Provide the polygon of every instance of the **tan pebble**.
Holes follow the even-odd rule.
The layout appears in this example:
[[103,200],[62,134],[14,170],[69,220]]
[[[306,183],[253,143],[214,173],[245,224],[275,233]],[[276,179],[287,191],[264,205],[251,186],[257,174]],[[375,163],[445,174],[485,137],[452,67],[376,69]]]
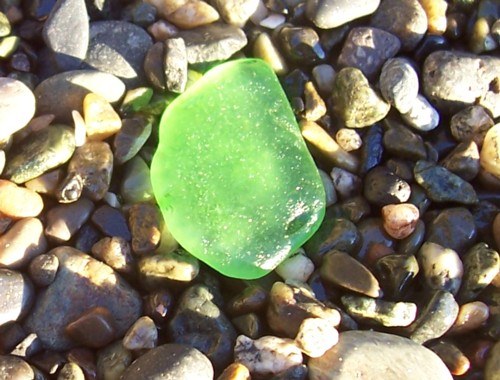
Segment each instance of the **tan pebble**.
[[163,41],[176,36],[178,32],[178,28],[172,24],[164,20],[159,20],[152,24],[148,28],[148,32],[152,35],[156,42]]
[[131,274],[134,268],[132,263],[134,263],[129,243],[121,237],[116,236],[114,237],[106,237],[100,240],[92,246],[91,251],[93,256],[99,260],[104,262],[115,270],[120,273]]
[[83,113],[85,122],[86,132],[88,140],[103,140],[113,135],[120,130],[122,123],[120,117],[106,99],[100,95],[94,93],[90,93],[85,96],[83,103]]
[[485,323],[489,316],[489,310],[488,305],[480,301],[475,301],[473,302],[467,303],[460,306],[459,313],[454,323],[450,329],[447,333],[449,335],[456,335],[468,333],[480,327],[484,323]]
[[479,54],[483,52],[495,49],[497,46],[496,42],[493,38],[490,33],[490,26],[487,18],[482,17],[477,19],[472,29],[472,32],[469,39],[469,47],[475,54]]
[[346,151],[349,152],[354,151],[358,149],[362,146],[362,140],[357,130],[349,128],[340,128],[335,135],[335,139],[340,146]]
[[480,161],[481,167],[485,169],[489,173],[497,177],[500,177],[500,123],[490,128],[486,134],[484,140],[482,148],[480,154]]
[[474,106],[470,106],[453,115],[450,121],[450,129],[453,136],[456,140],[463,142],[473,140],[480,147],[482,146],[486,133],[495,123],[483,106],[476,105]]
[[250,372],[247,367],[240,363],[232,363],[227,367],[217,379],[218,380],[251,380]]
[[169,15],[188,2],[188,0],[146,0],[146,2],[154,6],[157,10],[158,14],[161,18],[165,18]]
[[15,268],[21,267],[39,254],[44,253],[47,248],[47,243],[43,231],[43,226],[40,220],[36,218],[26,218],[18,221],[3,235],[0,238],[0,267]]
[[55,196],[56,193],[61,180],[63,179],[63,169],[57,169],[41,175],[40,176],[26,182],[25,184],[26,188],[41,194],[45,194]]
[[57,380],[85,380],[85,376],[83,370],[76,363],[70,362],[65,364],[61,370],[58,375]]
[[393,204],[384,206],[381,211],[383,220],[383,226],[386,232],[392,237],[396,239],[403,239],[409,236],[414,231],[419,218],[419,210],[415,205],[408,203],[404,203],[400,204]]
[[253,48],[253,54],[256,58],[260,58],[270,65],[274,72],[278,75],[282,75],[288,73],[288,67],[285,60],[281,54],[279,50],[274,43],[268,33],[263,32],[259,34],[254,43]]
[[167,21],[182,29],[190,29],[215,22],[219,19],[219,14],[211,5],[199,0],[190,0],[166,17]]
[[16,218],[34,217],[40,214],[44,206],[43,199],[35,192],[27,188],[19,186],[8,180],[0,180],[0,213],[9,217]]
[[326,114],[326,107],[325,103],[321,97],[318,93],[313,83],[310,81],[305,84],[304,95],[305,100],[305,104],[304,119],[311,121],[316,121]]
[[299,331],[295,339],[295,342],[302,351],[304,353],[310,357],[320,357],[328,350],[338,343],[339,337],[338,331],[331,325],[330,321],[320,318],[307,318],[300,324]]
[[129,211],[129,224],[132,236],[132,249],[134,253],[141,255],[155,250],[159,243],[161,235],[162,223],[162,219],[161,214],[157,206],[146,203],[139,203],[132,206]]
[[75,146],[78,147],[84,145],[87,139],[86,133],[86,127],[85,122],[83,118],[79,112],[75,110],[73,110],[71,114],[73,119],[74,127]]
[[97,306],[88,310],[74,321],[68,324],[65,329],[65,332],[74,342],[90,348],[99,348],[108,344],[116,338],[116,332],[115,319],[109,310],[104,307]]
[[428,32],[432,34],[436,34],[441,35],[446,31],[447,25],[446,11],[449,4],[444,0],[419,0],[427,16],[428,22]]
[[149,317],[143,316],[136,321],[130,328],[123,338],[123,345],[126,349],[131,350],[135,350],[150,349],[156,347],[158,339],[158,331],[155,325],[153,320]]

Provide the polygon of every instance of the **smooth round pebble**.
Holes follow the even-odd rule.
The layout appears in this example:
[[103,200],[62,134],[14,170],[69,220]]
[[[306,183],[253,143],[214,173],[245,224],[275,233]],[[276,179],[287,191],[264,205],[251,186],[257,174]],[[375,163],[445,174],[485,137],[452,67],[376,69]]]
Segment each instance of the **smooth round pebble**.
[[5,77],[1,77],[0,82],[0,140],[4,140],[27,125],[34,115],[36,107],[35,102],[35,97],[32,91],[22,82],[18,80]]
[[36,192],[24,187],[18,186],[13,182],[6,180],[0,180],[0,212],[4,215],[15,219],[19,218],[34,217],[38,216],[44,207],[43,199]]
[[419,211],[417,207],[409,203],[404,203],[402,204],[393,204],[384,206],[381,211],[385,231],[392,237],[396,239],[403,239],[412,234],[419,219]]

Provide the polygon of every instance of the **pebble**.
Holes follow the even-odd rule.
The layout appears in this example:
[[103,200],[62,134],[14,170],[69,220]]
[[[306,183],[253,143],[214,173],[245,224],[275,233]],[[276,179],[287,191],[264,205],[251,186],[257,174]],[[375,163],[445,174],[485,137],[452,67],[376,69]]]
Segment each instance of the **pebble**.
[[259,0],[234,0],[228,1],[218,0],[214,2],[214,5],[219,12],[221,16],[226,23],[234,25],[238,27],[243,27],[250,18],[256,11],[259,4]]
[[87,222],[94,208],[94,204],[89,200],[85,198],[80,198],[79,200],[73,203],[60,205],[54,207],[49,210],[46,215],[46,220],[45,235],[50,238],[58,242],[69,241],[82,226],[83,224]]
[[392,204],[405,203],[409,198],[411,193],[411,189],[408,183],[383,166],[377,166],[366,174],[364,181],[364,186],[363,193],[365,197],[370,203],[381,206]]
[[416,163],[414,170],[414,174],[416,182],[425,189],[427,195],[433,202],[454,202],[469,205],[477,203],[478,199],[475,191],[472,185],[443,167],[435,164],[429,161],[421,160]]
[[34,93],[36,98],[37,110],[38,114],[55,114],[56,120],[64,122],[71,123],[72,119],[71,112],[75,110],[82,114],[83,110],[83,99],[89,93],[95,93],[102,96],[110,103],[115,103],[122,97],[125,92],[125,84],[119,79],[113,75],[95,70],[76,70],[56,74],[43,81],[35,88]]
[[85,376],[83,371],[76,363],[70,362],[65,364],[61,370],[58,375],[57,380],[85,380]]
[[108,143],[100,141],[89,141],[82,146],[77,148],[68,165],[68,176],[81,178],[82,186],[83,184],[82,194],[94,201],[102,200],[109,189],[113,170],[113,155],[110,147]]
[[189,30],[182,31],[176,36],[184,39],[186,46],[187,59],[189,64],[207,62],[211,62],[219,60],[225,60],[244,47],[247,43],[247,39],[244,33],[241,29],[231,25],[219,24],[216,23]]
[[435,243],[429,242],[425,242],[421,247],[417,256],[423,276],[424,281],[428,288],[432,290],[444,290],[456,295],[461,284],[464,271],[462,262],[456,252],[451,249],[443,247]]
[[247,367],[240,363],[232,363],[227,367],[217,379],[218,380],[251,380],[251,376],[249,371]]
[[122,122],[119,116],[108,101],[103,96],[93,93],[88,93],[83,100],[83,114],[84,116],[87,139],[91,141],[101,141],[117,133],[122,128]]
[[446,113],[455,113],[470,105],[480,105],[489,111],[494,118],[500,116],[500,105],[499,96],[490,85],[500,74],[500,57],[479,56],[463,52],[437,51],[428,56],[422,68],[422,80],[424,92],[428,99],[440,110]]
[[448,368],[453,375],[458,376],[464,375],[470,368],[471,363],[467,357],[458,348],[458,347],[451,343],[446,341],[440,340],[430,345],[429,348],[438,355]]
[[112,380],[118,380],[126,369],[131,363],[133,359],[132,357],[132,353],[124,348],[121,340],[109,345],[98,351],[96,363],[98,377],[100,378]]
[[36,286],[45,287],[49,285],[54,281],[59,265],[58,258],[54,255],[45,254],[41,254],[32,259],[30,263],[28,268],[30,277]]
[[375,264],[375,272],[386,297],[392,299],[398,299],[406,293],[412,284],[420,269],[417,260],[414,255],[400,254],[392,254],[380,258]]
[[147,79],[152,86],[161,91],[165,90],[165,74],[164,70],[165,50],[165,42],[155,42],[148,50],[145,56],[144,63],[144,71]]
[[303,358],[301,352],[291,339],[275,337],[276,336],[265,336],[258,339],[254,340],[243,335],[237,337],[234,353],[235,362],[241,363],[247,367],[253,376],[268,376],[277,374],[293,366],[302,364]]
[[379,6],[381,0],[361,0],[349,1],[343,0],[339,1],[329,0],[308,0],[306,3],[306,15],[315,25],[322,29],[330,29],[338,27],[356,19],[372,14]]
[[386,116],[391,106],[381,98],[370,85],[367,79],[359,69],[350,67],[346,67],[339,71],[335,77],[332,98],[334,112],[340,117],[347,127],[354,128],[361,128],[372,125]]
[[163,67],[164,69],[166,89],[171,92],[180,93],[184,92],[188,81],[188,67],[186,46],[183,39],[179,38],[170,38],[165,41],[165,54]]
[[488,305],[480,301],[474,301],[472,302],[466,303],[460,306],[458,315],[456,320],[453,325],[447,333],[447,336],[458,335],[463,335],[471,332],[482,326],[487,320],[489,316],[489,310]]
[[234,316],[246,314],[252,312],[258,312],[264,309],[267,304],[268,300],[268,294],[262,287],[255,285],[248,285],[243,291],[239,293],[229,300],[226,304],[226,311],[229,315]]
[[[417,160],[426,159],[427,155],[423,139],[420,135],[412,131],[404,125],[396,121],[385,119],[384,123],[386,128],[383,138],[383,144],[386,151],[395,156],[411,160]],[[413,174],[411,174],[411,178],[413,178]]]
[[145,203],[139,203],[132,205],[128,212],[129,214],[128,222],[132,237],[131,246],[134,253],[138,255],[141,255],[152,252],[159,244],[163,220],[160,211],[156,205]]
[[131,274],[134,269],[134,261],[129,243],[124,239],[120,237],[105,237],[94,244],[91,249],[92,255],[97,259],[105,263],[121,274]]
[[388,327],[402,327],[410,325],[416,319],[417,309],[416,304],[409,302],[393,302],[361,296],[345,295],[340,298],[347,313],[356,320],[366,323],[373,323]]
[[264,335],[264,328],[265,328],[263,319],[259,315],[255,313],[249,313],[233,318],[231,321],[235,327],[238,333],[245,335],[253,339],[256,339]]
[[135,117],[128,119],[123,119],[121,128],[114,137],[113,142],[114,161],[116,165],[121,165],[135,157],[150,136],[152,129],[152,123],[144,118]]
[[403,203],[401,204],[393,204],[384,206],[381,210],[383,221],[383,225],[386,232],[392,237],[396,239],[404,239],[411,235],[415,229],[417,223],[419,219],[419,211],[417,207],[409,203]]
[[0,130],[0,140],[3,140],[25,127],[35,114],[35,97],[32,91],[22,82],[15,79],[4,77],[0,79],[0,125],[2,126]]
[[319,64],[312,69],[312,75],[319,91],[323,94],[331,94],[332,90],[333,90],[334,80],[336,74],[335,70],[331,65],[327,64]]
[[150,171],[148,166],[140,156],[136,156],[127,162],[125,166],[121,184],[120,193],[126,203],[130,203],[147,202],[153,200],[154,198],[150,177]]
[[418,94],[409,111],[401,115],[402,119],[410,126],[418,131],[425,132],[435,129],[439,125],[440,117],[437,111],[428,101],[422,94]]
[[414,49],[426,33],[428,23],[426,14],[418,0],[389,0],[381,3],[371,18],[371,25],[378,28],[385,30],[393,34],[399,38],[401,42],[402,50],[407,51]]
[[29,380],[36,379],[36,374],[34,369],[26,361],[19,357],[15,356],[5,355],[0,355],[0,377],[4,379]]
[[498,252],[490,248],[484,243],[478,243],[465,253],[463,257],[464,273],[462,284],[457,298],[462,303],[473,301],[481,291],[489,285],[498,274],[500,270],[500,257]]
[[176,2],[171,3],[176,6],[177,9],[165,16],[165,19],[181,29],[190,29],[210,24],[218,20],[219,16],[218,12],[210,5],[204,1],[196,0],[192,0],[188,1],[181,1],[178,8]]
[[361,178],[354,174],[346,170],[336,167],[334,167],[330,173],[336,193],[338,194],[341,199],[348,199],[360,194],[361,190],[362,182]]
[[123,21],[97,21],[90,23],[89,36],[89,44],[85,64],[90,68],[114,75],[119,78],[128,86],[135,86],[140,85],[143,81],[143,75],[142,65],[147,51],[152,44],[152,39],[146,31],[137,25]]
[[366,218],[362,220],[357,224],[357,228],[360,234],[361,240],[361,246],[354,256],[360,261],[370,265],[375,263],[380,257],[370,257],[372,252],[370,251],[379,249],[383,255],[394,253],[392,252],[395,247],[395,242],[385,231],[381,218],[370,217],[372,218]]
[[64,333],[65,327],[71,322],[77,319],[89,308],[99,306],[107,308],[115,321],[116,336],[122,336],[133,322],[139,318],[142,304],[139,294],[107,265],[98,261],[78,250],[70,247],[62,246],[52,249],[48,254],[53,254],[59,259],[59,268],[55,279],[38,298],[36,304],[25,321],[25,328],[37,334],[46,348],[54,350],[66,350],[74,345]]
[[292,62],[298,64],[308,65],[316,63],[325,59],[326,55],[320,43],[318,35],[314,29],[307,27],[295,27],[285,26],[279,30],[278,38],[285,56]]
[[372,297],[377,298],[382,296],[382,291],[377,280],[369,270],[358,261],[346,253],[337,250],[333,250],[324,256],[323,263],[320,268],[321,278],[327,282],[346,289]]
[[325,206],[327,207],[332,205],[336,203],[338,199],[336,191],[331,178],[328,174],[321,170],[318,170],[325,190]]
[[214,376],[214,370],[208,358],[196,349],[187,345],[181,344],[168,343],[157,347],[151,350],[134,361],[123,373],[121,377],[122,380],[138,380],[148,378],[163,379],[190,380],[194,379],[205,380],[212,380]]
[[486,172],[495,176],[496,177],[500,177],[500,123],[493,126],[487,131],[485,136],[480,154],[480,162],[481,166]]
[[448,4],[445,0],[419,0],[427,16],[428,24],[428,34],[435,34],[439,35],[444,33],[447,28],[447,20],[446,15]]
[[199,272],[200,266],[197,259],[182,249],[178,249],[173,252],[151,255],[153,256],[146,256],[138,262],[138,269],[143,285],[148,289],[154,289],[160,286],[166,286],[176,284],[188,283],[196,278]]
[[107,205],[102,205],[93,212],[91,219],[94,225],[104,234],[108,236],[115,237],[120,237],[127,241],[131,241],[131,234],[124,215],[120,210],[111,207]]
[[398,57],[389,59],[383,64],[379,80],[379,85],[381,93],[385,100],[393,106],[402,114],[408,113],[413,106],[418,94],[419,86],[418,76],[411,62],[405,58]]
[[459,307],[452,294],[446,291],[438,290],[432,296],[423,310],[419,314],[418,318],[410,327],[411,332],[410,339],[417,343],[422,344],[430,340],[438,338],[445,334],[450,329],[457,317],[459,309]]
[[457,144],[457,145],[441,162],[441,166],[459,176],[466,181],[471,181],[477,176],[480,170],[480,157],[477,145],[474,141],[470,141]]
[[494,122],[484,107],[473,105],[465,108],[453,115],[450,120],[450,132],[457,141],[466,142],[472,140],[476,143],[478,147],[482,147],[486,133],[494,124]]
[[125,335],[123,339],[122,343],[125,349],[132,350],[154,349],[157,345],[158,339],[158,331],[153,320],[149,317],[143,316],[136,321],[130,328]]
[[73,341],[79,345],[90,348],[100,348],[105,346],[112,342],[116,337],[116,332],[115,321],[109,310],[104,307],[98,306],[89,309],[76,319],[68,324],[65,328],[65,334]]
[[321,318],[327,320],[333,326],[337,326],[340,322],[340,313],[336,310],[328,307],[316,299],[313,293],[308,289],[303,286],[288,285],[278,281],[273,284],[269,294],[269,301],[267,311],[267,321],[269,326],[273,331],[281,336],[285,336],[292,339],[296,337],[303,321],[307,318]]
[[354,67],[359,69],[369,79],[373,80],[380,70],[385,62],[396,55],[400,49],[401,44],[398,38],[392,34],[380,29],[372,27],[355,27],[350,31],[345,40],[337,62],[340,67]]
[[318,93],[312,81],[308,81],[305,85],[304,93],[305,103],[304,117],[306,120],[315,121],[319,119],[325,115],[327,110],[324,101]]
[[360,135],[356,129],[346,128],[342,128],[337,131],[335,136],[335,140],[339,146],[347,152],[358,150],[363,145],[363,141]]
[[[89,24],[85,0],[75,0],[65,1],[59,0],[52,8],[48,17],[43,26],[43,39],[46,45],[54,54],[54,58],[57,63],[58,68],[64,71],[78,69],[85,58],[89,42]],[[71,30],[71,33],[63,32]]]
[[25,218],[18,221],[5,233],[0,238],[0,266],[14,269],[22,267],[35,257],[44,252],[47,248],[47,242],[43,232],[43,224],[38,218]]
[[3,296],[0,302],[0,326],[4,326],[8,323],[17,321],[25,316],[33,303],[35,295],[33,287],[30,281],[21,273],[8,269],[0,268],[0,289]]
[[427,241],[436,243],[444,247],[452,249],[461,255],[475,242],[477,231],[473,216],[470,211],[462,207],[443,209],[426,227],[427,231]]
[[40,194],[44,194],[48,195],[55,196],[58,186],[61,181],[63,177],[63,170],[60,168],[45,173],[29,181],[25,182],[25,187]]
[[277,75],[285,75],[288,71],[288,66],[284,58],[276,45],[268,33],[262,31],[257,37],[254,42],[252,51],[254,57],[262,59],[268,63]]
[[305,283],[308,279],[314,270],[314,265],[311,259],[306,256],[304,251],[302,250],[284,260],[281,264],[276,267],[275,271],[280,277],[286,281],[296,281]]
[[12,182],[7,180],[0,180],[0,211],[3,216],[15,219],[33,217],[38,216],[44,207],[43,198],[35,192],[27,188],[19,186]]
[[488,356],[484,370],[484,380],[497,380],[500,372],[500,361],[497,359],[500,355],[500,342],[497,341],[491,349]]
[[320,318],[305,318],[301,324],[297,335],[295,339],[295,343],[301,350],[305,354],[310,357],[319,357],[321,356],[338,342],[339,333],[331,324],[328,320]]
[[379,379],[396,380],[401,379],[416,380],[428,378],[439,380],[451,380],[452,376],[440,358],[428,349],[405,338],[396,335],[370,331],[347,331],[340,334],[339,343],[319,358],[311,358],[308,363],[310,380],[332,379],[347,380],[362,376],[368,379]]
[[361,164],[359,170],[359,174],[363,175],[373,168],[381,163],[384,151],[383,140],[383,130],[381,125],[377,123],[367,128],[367,130],[363,137],[363,145],[361,148]]
[[178,300],[176,310],[168,325],[167,329],[168,335],[173,343],[185,344],[198,349],[208,357],[212,363],[217,372],[223,369],[233,360],[233,349],[236,338],[236,333],[233,326],[222,311],[214,301],[216,301],[213,291],[206,286],[197,284],[199,285],[192,285],[183,292]]

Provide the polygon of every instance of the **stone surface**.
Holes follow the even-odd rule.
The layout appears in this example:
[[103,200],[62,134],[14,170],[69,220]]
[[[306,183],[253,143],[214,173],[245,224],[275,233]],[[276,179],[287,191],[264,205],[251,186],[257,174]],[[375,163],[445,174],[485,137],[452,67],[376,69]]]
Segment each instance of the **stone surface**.
[[104,234],[108,236],[115,237],[120,237],[127,241],[131,241],[131,234],[124,215],[119,209],[114,208],[107,205],[103,205],[95,210],[92,215],[91,219],[95,226]]
[[[89,42],[89,24],[85,0],[58,0],[52,8],[48,18],[44,24],[42,35],[47,47],[54,53],[54,58],[59,68],[63,71],[78,69],[86,55]],[[71,33],[66,32],[71,29]]]
[[125,380],[156,379],[167,379],[190,380],[194,379],[205,380],[213,380],[214,372],[212,365],[206,356],[196,349],[187,345],[168,343],[153,349],[133,362],[123,373],[121,379]]
[[115,103],[122,97],[125,92],[125,86],[123,82],[113,75],[94,70],[77,70],[73,71],[69,71],[54,75],[42,82],[36,87],[34,92],[36,97],[38,114],[54,114],[59,121],[70,123],[72,122],[71,111],[76,110],[81,113],[83,108],[83,99],[87,94],[92,92],[101,95],[110,103]]
[[491,174],[498,178],[500,175],[500,124],[496,124],[487,131],[484,139],[482,148],[480,154],[480,165],[486,172]]
[[412,160],[426,159],[427,155],[423,138],[419,135],[400,123],[395,121],[386,119],[384,122],[386,129],[383,139],[384,148],[390,153],[396,156]]
[[338,27],[351,21],[373,13],[380,4],[379,0],[331,1],[333,0],[308,0],[306,3],[306,15],[317,27],[324,29],[329,29]]
[[24,187],[18,186],[12,182],[5,180],[0,180],[0,213],[4,216],[15,219],[21,218],[34,217],[38,216],[44,207],[43,199],[36,192]]
[[48,237],[60,242],[70,240],[74,235],[89,218],[94,208],[93,202],[85,198],[80,198],[79,200],[73,203],[63,205],[59,205],[51,209],[47,212],[46,219],[45,235]]
[[0,326],[16,321],[20,318],[24,317],[34,301],[34,290],[30,281],[25,276],[18,272],[7,269],[0,268],[0,289],[3,295],[3,296],[0,302]]
[[132,237],[131,245],[134,253],[140,255],[152,252],[159,245],[163,221],[160,211],[156,205],[144,203],[133,204],[129,211],[129,215],[128,222]]
[[381,93],[385,100],[395,107],[401,113],[408,113],[417,97],[419,88],[419,83],[418,76],[410,61],[404,58],[399,57],[388,59],[383,65],[379,80]]
[[56,255],[60,264],[55,280],[37,299],[35,306],[25,322],[26,330],[35,332],[47,348],[55,350],[62,350],[70,348],[74,345],[64,333],[65,326],[79,317],[89,308],[100,306],[107,308],[114,319],[115,323],[117,336],[122,336],[133,322],[140,316],[142,302],[137,292],[108,266],[71,247],[60,246],[49,252]]
[[298,64],[309,65],[324,59],[326,55],[320,43],[319,37],[314,29],[307,27],[297,27],[285,26],[280,29],[278,36],[281,47],[285,55],[290,61]]
[[85,122],[85,128],[87,139],[91,141],[98,140],[104,140],[118,132],[122,126],[122,122],[120,117],[116,112],[111,105],[103,96],[93,93],[88,93],[83,100],[83,114]]
[[419,211],[417,207],[409,203],[388,205],[383,207],[381,211],[383,220],[384,229],[390,236],[396,239],[403,239],[412,234],[419,219]]
[[364,187],[363,191],[364,195],[368,201],[374,204],[382,206],[390,204],[405,203],[409,198],[411,193],[411,189],[408,183],[399,177],[384,166],[378,166],[368,172],[364,180]]
[[31,380],[36,378],[35,371],[26,361],[19,357],[13,356],[6,356],[2,355],[0,358],[0,377],[6,379],[27,380]]
[[35,113],[35,98],[33,92],[23,83],[18,80],[4,77],[0,79],[0,140],[4,140],[11,135],[26,126]]
[[123,21],[97,21],[91,23],[89,33],[90,42],[85,60],[86,65],[97,70],[114,75],[122,80],[128,86],[137,86],[143,82],[144,75],[142,66],[145,55],[148,49],[152,44],[152,39],[143,29],[136,25]]
[[403,120],[409,125],[418,131],[425,132],[429,131],[436,128],[439,124],[440,119],[439,114],[435,108],[429,103],[425,97],[420,94],[419,93],[417,97],[413,102],[411,107],[408,112],[401,115]]
[[131,274],[134,269],[134,259],[132,256],[130,245],[126,240],[120,237],[105,237],[94,244],[91,249],[91,252],[94,257],[110,266],[119,273],[124,274]]
[[309,378],[313,380],[334,379],[345,380],[361,377],[365,379],[378,379],[397,380],[402,378],[416,380],[426,378],[432,378],[438,380],[451,380],[452,376],[439,358],[429,350],[404,338],[394,335],[368,331],[348,331],[340,334],[339,343],[319,358],[313,358],[309,360]]
[[480,170],[480,156],[477,145],[474,141],[459,143],[443,160],[441,164],[444,168],[459,176],[466,181],[471,181],[477,176]]
[[480,106],[469,106],[453,115],[450,121],[450,130],[454,138],[459,141],[466,142],[473,140],[478,146],[482,146],[484,138],[488,130],[494,125],[494,121],[484,107]]
[[118,166],[132,159],[139,151],[150,136],[152,129],[152,124],[150,121],[140,117],[135,117],[128,119],[123,119],[121,129],[116,134],[113,140],[114,161]]
[[186,47],[184,40],[181,38],[172,38],[165,41],[165,53],[163,66],[164,70],[166,90],[178,93],[183,93],[186,87],[188,79],[188,63]]
[[338,341],[339,332],[331,324],[328,320],[320,318],[306,318],[301,324],[294,343],[300,348],[302,352],[310,357],[320,357],[329,349],[335,345]]
[[419,266],[415,256],[402,254],[392,254],[380,258],[375,264],[375,272],[387,299],[398,299],[408,290],[419,271]]
[[143,316],[136,321],[130,328],[125,335],[122,342],[124,347],[129,350],[136,350],[151,349],[156,347],[158,342],[158,331],[153,320],[149,317]]
[[243,27],[249,18],[255,13],[257,9],[259,4],[259,0],[216,0],[214,4],[224,20],[228,23],[239,27]]
[[116,332],[115,321],[109,310],[104,307],[98,306],[89,309],[76,319],[70,322],[65,328],[65,332],[70,339],[74,342],[85,347],[93,348],[95,349],[104,347],[113,341],[116,337]]

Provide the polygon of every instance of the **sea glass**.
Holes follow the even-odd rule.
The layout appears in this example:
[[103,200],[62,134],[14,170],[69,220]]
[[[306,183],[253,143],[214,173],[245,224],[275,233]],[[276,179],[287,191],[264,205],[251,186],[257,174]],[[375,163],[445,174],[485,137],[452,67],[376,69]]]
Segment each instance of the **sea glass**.
[[242,59],[223,63],[211,69],[166,108],[159,125],[159,144],[151,165],[151,178],[154,194],[170,231],[180,245],[193,255],[224,275],[237,278],[252,279],[264,276],[300,247],[319,227],[325,212],[325,192],[320,176],[303,140],[289,103],[274,72],[265,62],[257,59]]

